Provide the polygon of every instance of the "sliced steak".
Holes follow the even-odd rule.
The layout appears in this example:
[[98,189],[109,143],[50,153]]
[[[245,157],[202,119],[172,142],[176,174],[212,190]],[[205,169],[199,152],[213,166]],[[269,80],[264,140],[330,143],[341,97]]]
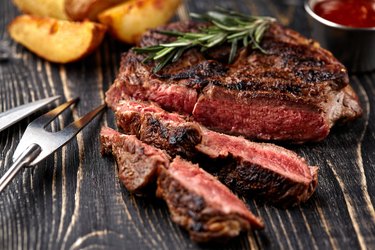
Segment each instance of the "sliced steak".
[[[154,62],[143,64],[144,55],[137,55],[131,51],[122,56],[120,71],[114,83],[106,94],[106,102],[112,107],[128,95],[138,99],[155,101],[165,109],[191,115],[199,122],[207,127],[217,131],[262,140],[285,140],[299,143],[307,141],[318,141],[325,138],[336,121],[351,120],[361,115],[361,109],[356,95],[349,85],[349,80],[345,67],[333,57],[331,53],[320,47],[318,43],[274,22],[265,33],[261,46],[269,52],[265,54],[258,50],[244,49],[240,50],[233,64],[226,63],[230,49],[227,45],[203,53],[193,48],[189,50],[176,62],[167,66],[156,74],[152,73]],[[145,46],[166,42],[173,39],[154,30],[145,34],[140,45]],[[168,25],[160,29],[186,31],[196,31],[201,24],[180,22]]]
[[170,158],[163,151],[141,142],[133,135],[126,135],[105,127],[101,131],[101,147],[102,154],[113,154],[117,162],[119,178],[127,189],[132,192],[141,193],[146,190],[155,192],[148,187],[154,187],[153,183],[157,180],[157,195],[165,200],[171,213],[173,221],[189,231],[191,238],[198,242],[221,241],[238,236],[240,232],[252,229],[260,229],[264,227],[262,220],[251,213],[243,202],[232,193],[227,187],[220,183],[217,179],[195,165],[178,157],[170,164]]
[[215,175],[225,184],[240,193],[247,194],[256,195],[271,203],[286,206],[292,206],[307,201],[314,192],[316,188],[318,180],[318,167],[309,167],[305,160],[293,152],[284,148],[268,143],[258,143],[252,142],[240,137],[236,137],[218,133],[207,129],[203,129],[202,140],[201,144],[197,145],[197,149],[206,157],[206,164],[201,164],[209,172]]
[[[165,149],[172,154],[176,155],[182,152],[186,155],[196,155],[195,160],[199,159],[202,167],[219,178],[225,184],[241,194],[255,195],[275,204],[286,206],[293,205],[306,201],[316,191],[318,167],[309,167],[305,160],[292,151],[272,144],[251,142],[244,138],[221,134],[204,128],[193,122],[188,122],[184,116],[167,112],[154,104],[135,100],[123,100],[115,112],[118,126],[127,132],[137,135],[139,139],[161,149]],[[198,133],[197,137],[202,138],[201,142],[196,141],[190,145],[186,143],[178,145],[171,143],[166,139],[161,143],[159,138],[167,138],[173,131],[186,130],[193,130]],[[144,123],[140,126],[140,122],[148,117],[153,117],[153,122]],[[158,128],[163,124],[169,124],[161,129],[153,129],[156,123]],[[154,133],[143,132],[152,130]]]
[[170,165],[168,169],[160,168],[160,172],[157,183],[157,195],[165,200],[171,213],[173,221],[188,230],[190,236],[193,240],[198,242],[217,241],[222,241],[239,235],[241,231],[246,231],[250,229],[260,229],[264,227],[263,222],[257,217],[250,213],[245,204],[232,193],[222,184],[215,178],[195,165],[178,157],[176,157]]
[[125,187],[131,192],[138,193],[142,193],[149,184],[156,181],[157,169],[160,167],[167,168],[170,162],[170,159],[168,155],[162,151],[140,141],[133,135],[126,135],[109,128],[103,127],[100,134],[101,146],[101,150],[102,154],[112,154],[116,160],[118,168],[118,174],[119,178]]
[[128,99],[125,99],[116,104],[115,108],[115,112],[117,124],[125,133],[134,134],[142,141],[167,151],[169,155],[173,157],[179,154],[188,157],[194,156],[195,152],[195,147],[201,140],[201,135],[200,126],[193,122],[188,122],[180,115],[172,113],[167,113],[158,106]]

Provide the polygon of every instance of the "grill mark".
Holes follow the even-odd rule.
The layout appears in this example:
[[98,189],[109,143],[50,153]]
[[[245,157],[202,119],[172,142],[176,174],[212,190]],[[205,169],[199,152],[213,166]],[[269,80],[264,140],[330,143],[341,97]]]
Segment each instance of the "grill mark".
[[156,74],[157,77],[164,79],[171,79],[176,80],[192,78],[199,79],[203,79],[207,77],[214,76],[216,75],[223,76],[227,73],[228,69],[228,68],[225,67],[220,63],[216,61],[210,60],[206,60],[208,61],[203,61],[200,63],[191,67],[186,69],[187,70],[180,72],[175,73],[177,74]]

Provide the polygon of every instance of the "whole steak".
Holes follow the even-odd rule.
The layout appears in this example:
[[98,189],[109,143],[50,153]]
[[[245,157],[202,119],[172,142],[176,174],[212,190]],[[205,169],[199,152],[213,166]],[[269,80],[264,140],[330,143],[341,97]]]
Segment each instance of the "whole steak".
[[[320,47],[318,43],[274,22],[265,33],[261,45],[267,54],[247,47],[240,50],[233,64],[227,64],[230,48],[227,44],[203,53],[193,48],[186,51],[178,61],[167,66],[156,74],[152,72],[154,62],[142,63],[146,55],[138,55],[131,51],[122,56],[121,68],[116,80],[107,93],[106,100],[110,107],[128,95],[138,99],[155,101],[164,109],[192,115],[194,119],[207,127],[217,131],[237,135],[242,135],[248,138],[266,140],[283,140],[297,143],[322,140],[328,135],[331,127],[338,121],[352,120],[360,116],[362,111],[356,95],[350,86],[346,69],[331,53]],[[159,33],[154,29],[143,36],[140,46],[148,46],[170,41],[174,38]],[[178,22],[159,28],[164,29],[195,32],[203,24]]]

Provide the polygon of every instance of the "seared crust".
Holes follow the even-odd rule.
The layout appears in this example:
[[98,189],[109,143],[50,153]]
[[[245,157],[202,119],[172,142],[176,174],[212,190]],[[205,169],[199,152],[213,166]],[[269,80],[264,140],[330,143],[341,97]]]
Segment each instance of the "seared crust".
[[206,170],[218,178],[222,182],[231,189],[239,193],[250,197],[255,196],[260,198],[264,201],[271,204],[283,207],[291,207],[306,202],[315,191],[318,181],[318,167],[310,167],[311,175],[310,180],[302,181],[297,181],[285,175],[281,175],[262,166],[247,161],[240,157],[229,156],[225,158],[218,158],[214,161],[208,160],[206,164],[201,164]]
[[159,107],[150,104],[137,101],[127,100],[123,100],[116,105],[115,112],[116,120],[118,127],[122,129],[125,133],[136,135],[138,139],[157,148],[166,150],[169,155],[173,157],[177,155],[182,155],[186,157],[193,157],[195,154],[195,146],[201,142],[201,130],[199,125],[195,123],[186,121],[183,117],[176,114],[166,112]]

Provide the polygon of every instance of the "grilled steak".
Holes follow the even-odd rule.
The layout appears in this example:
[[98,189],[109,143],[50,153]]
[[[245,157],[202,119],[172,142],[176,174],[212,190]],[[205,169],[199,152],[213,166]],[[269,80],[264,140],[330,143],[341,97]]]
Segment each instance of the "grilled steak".
[[[250,142],[243,138],[218,133],[204,128],[193,122],[187,122],[183,116],[165,111],[153,104],[140,101],[124,100],[117,107],[115,112],[118,126],[127,132],[137,135],[139,139],[161,149],[166,149],[169,153],[176,155],[183,151],[185,155],[196,155],[200,154],[201,166],[211,173],[215,175],[225,184],[238,192],[259,196],[274,204],[286,206],[293,205],[306,201],[315,191],[317,184],[317,168],[308,166],[304,159],[299,157],[293,152],[272,144]],[[186,143],[178,145],[171,142],[167,139],[172,137],[175,131],[195,131],[197,137],[203,140],[194,141],[192,145]],[[153,122],[143,122],[141,127],[139,121],[145,120],[151,116]],[[143,131],[154,131],[152,133]]]
[[101,146],[101,150],[102,154],[113,154],[116,160],[118,168],[118,174],[119,178],[126,188],[131,192],[138,193],[142,193],[148,185],[156,180],[157,168],[160,167],[168,167],[170,160],[169,156],[162,151],[139,141],[134,135],[128,135],[122,134],[112,129],[103,127],[100,134]]
[[187,122],[180,116],[176,114],[166,112],[156,105],[151,105],[144,103],[127,99],[128,100],[123,100],[116,104],[115,113],[118,126],[126,133],[135,135],[142,141],[146,143],[165,150],[173,157],[178,154],[189,157],[193,156],[195,151],[194,148],[201,140],[201,134],[200,127],[198,124],[191,122]]
[[239,199],[215,178],[197,166],[178,157],[177,156],[167,169],[161,168],[157,183],[157,195],[166,201],[174,222],[180,225],[189,231],[190,236],[194,241],[201,242],[205,242],[215,240],[222,241],[237,236],[241,231],[245,231],[251,228],[256,229],[260,229],[264,227],[263,222],[258,218],[248,211],[244,203]]
[[224,240],[238,236],[241,231],[264,228],[263,222],[249,211],[244,203],[239,199],[225,186],[212,176],[195,165],[178,157],[170,164],[170,158],[162,151],[140,141],[133,135],[126,135],[109,128],[102,128],[101,135],[102,154],[114,154],[119,170],[119,178],[127,189],[132,192],[142,193],[146,188],[153,187],[153,183],[158,179],[157,195],[166,201],[172,216],[172,220],[189,231],[192,239],[198,242]]
[[[152,73],[154,62],[143,64],[144,55],[137,55],[131,51],[123,55],[119,74],[114,83],[106,94],[106,100],[109,106],[113,106],[128,95],[138,99],[155,101],[165,109],[192,115],[196,121],[216,131],[263,140],[286,140],[299,143],[307,141],[318,141],[325,138],[336,121],[350,120],[359,116],[361,112],[357,97],[349,85],[348,75],[344,66],[335,59],[331,53],[321,48],[318,43],[305,37],[274,22],[264,35],[261,45],[268,52],[267,54],[248,48],[240,50],[233,64],[227,65],[227,60],[230,48],[225,45],[203,53],[193,48],[184,53],[178,61],[167,66],[156,74]],[[166,42],[173,39],[154,30],[144,35],[140,45],[145,46]],[[201,24],[179,22],[160,28],[181,31],[196,31]]]

